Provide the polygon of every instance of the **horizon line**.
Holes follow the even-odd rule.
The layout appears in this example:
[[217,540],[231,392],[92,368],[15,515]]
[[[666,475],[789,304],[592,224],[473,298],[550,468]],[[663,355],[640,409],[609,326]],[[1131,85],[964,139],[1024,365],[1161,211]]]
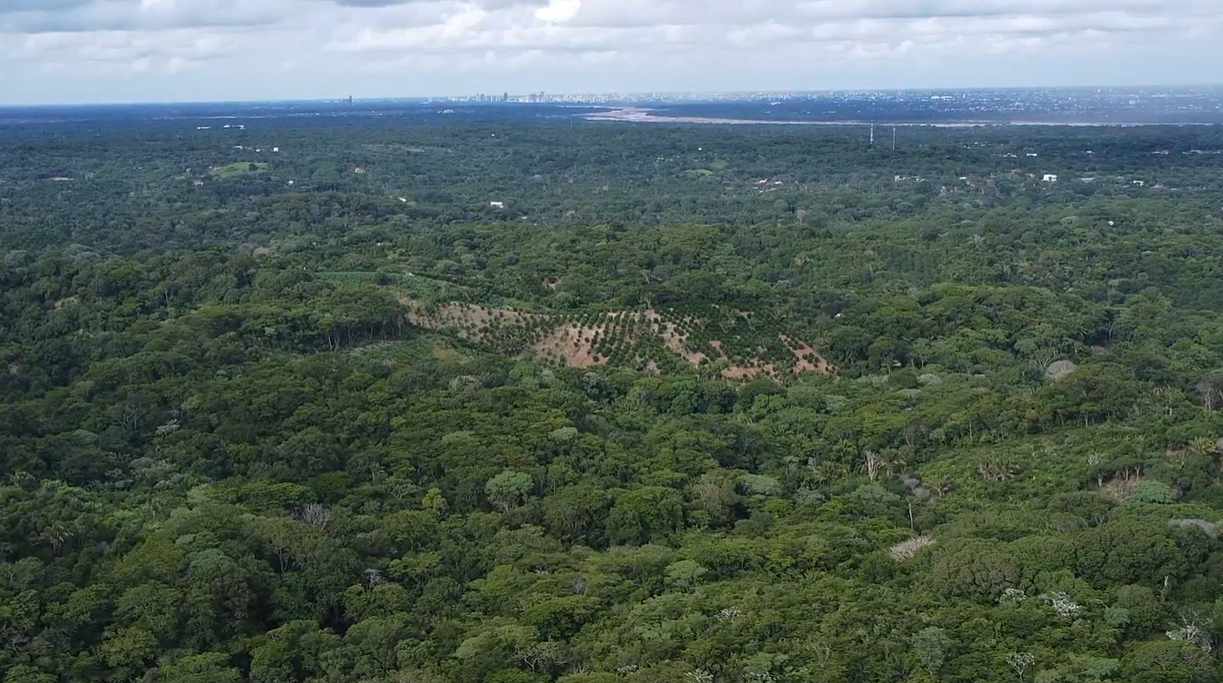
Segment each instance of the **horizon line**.
[[[240,104],[350,103],[399,102],[466,102],[470,104],[502,104],[498,101],[472,102],[466,100],[482,96],[499,97],[509,94],[513,99],[541,94],[548,98],[619,98],[626,101],[642,98],[664,99],[668,97],[690,99],[778,96],[787,97],[827,94],[859,94],[927,92],[1014,91],[1074,91],[1109,90],[1122,91],[1156,89],[1170,90],[1223,89],[1223,81],[1215,83],[1092,85],[956,86],[869,87],[815,89],[705,90],[658,90],[591,92],[550,92],[542,90],[511,94],[503,89],[500,96],[490,92],[471,92],[462,94],[317,97],[295,97],[260,99],[143,100],[113,100],[19,103],[0,103],[0,109],[18,109],[147,106],[185,106]],[[547,104],[556,102],[519,102],[511,100],[508,104]]]

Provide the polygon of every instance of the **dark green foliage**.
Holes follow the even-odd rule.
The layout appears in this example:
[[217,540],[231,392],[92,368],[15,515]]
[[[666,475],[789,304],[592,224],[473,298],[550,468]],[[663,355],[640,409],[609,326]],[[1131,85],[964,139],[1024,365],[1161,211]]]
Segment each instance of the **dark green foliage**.
[[[7,154],[0,181],[0,664],[3,681],[503,682],[856,681],[1218,682],[1223,632],[1223,288],[1222,156],[1184,153],[1223,145],[1216,128],[914,130],[910,148],[893,156],[864,148],[857,131],[605,126],[515,122],[304,124],[269,119],[263,132],[291,152],[268,165],[169,127],[0,131]],[[585,326],[600,364],[577,368],[532,350],[564,325]],[[650,309],[705,361],[687,363],[643,322]],[[799,340],[835,363],[838,373],[792,374]],[[434,331],[416,323],[457,303],[484,312]],[[1030,178],[1029,147],[1066,179],[1052,188]],[[774,366],[772,376],[724,372],[752,359]],[[1141,192],[1123,178],[1159,177]],[[784,183],[765,193],[755,183],[764,176]],[[49,184],[51,170],[80,182]]]

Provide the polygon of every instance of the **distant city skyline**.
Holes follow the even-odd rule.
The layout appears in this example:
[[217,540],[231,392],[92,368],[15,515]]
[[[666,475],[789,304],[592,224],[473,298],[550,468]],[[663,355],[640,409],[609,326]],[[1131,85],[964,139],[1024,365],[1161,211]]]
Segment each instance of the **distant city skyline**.
[[682,0],[5,0],[0,6],[0,105],[39,104],[468,96],[478,93],[704,93],[972,88],[989,87],[1185,86],[1218,83],[1217,64],[1223,63],[1223,20],[1216,0],[709,0],[700,3]]

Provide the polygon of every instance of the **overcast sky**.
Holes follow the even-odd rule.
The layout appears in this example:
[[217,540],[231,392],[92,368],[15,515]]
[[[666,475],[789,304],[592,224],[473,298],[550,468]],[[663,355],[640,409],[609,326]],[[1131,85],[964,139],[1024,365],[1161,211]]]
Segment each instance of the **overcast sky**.
[[1223,53],[1223,0],[237,0],[0,0],[0,104],[408,96],[465,94],[477,92],[620,92],[1052,85],[1194,84],[1219,82]]

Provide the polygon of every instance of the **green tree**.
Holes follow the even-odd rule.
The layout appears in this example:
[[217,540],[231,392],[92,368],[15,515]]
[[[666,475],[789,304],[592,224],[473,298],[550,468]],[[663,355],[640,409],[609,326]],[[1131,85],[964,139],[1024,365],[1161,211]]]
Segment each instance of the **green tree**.
[[240,672],[230,664],[229,657],[221,653],[210,652],[202,654],[188,656],[162,666],[158,673],[158,680],[168,683],[239,683],[242,679]]
[[530,475],[525,473],[505,470],[487,482],[485,486],[485,492],[490,502],[494,507],[503,512],[507,512],[523,503],[532,491],[534,484]]

